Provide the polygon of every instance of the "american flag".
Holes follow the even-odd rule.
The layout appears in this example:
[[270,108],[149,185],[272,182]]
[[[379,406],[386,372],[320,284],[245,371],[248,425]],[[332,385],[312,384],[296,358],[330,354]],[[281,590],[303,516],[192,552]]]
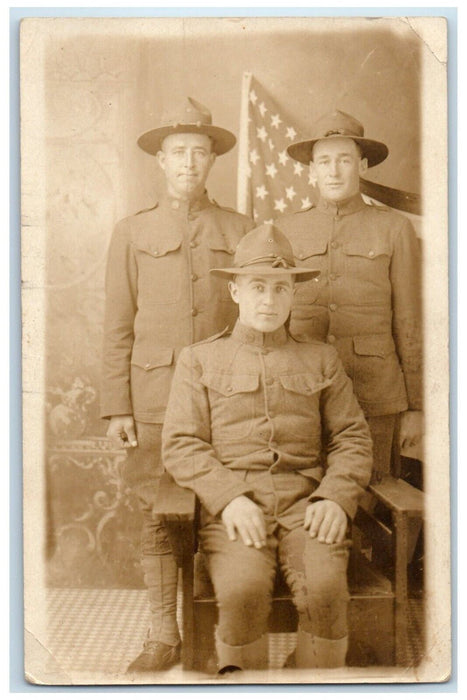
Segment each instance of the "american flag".
[[[240,118],[237,193],[237,210],[253,218],[256,224],[271,223],[285,213],[290,213],[308,208],[318,200],[318,192],[308,167],[290,158],[287,153],[287,148],[291,143],[307,139],[306,135],[300,134],[298,128],[284,114],[273,99],[251,73],[245,73],[243,77],[241,114]],[[419,196],[378,185],[362,178],[360,184],[363,198],[369,203],[381,203],[402,211],[412,222],[418,235],[422,237],[423,221],[417,210],[421,207]],[[417,200],[414,207],[409,207],[399,202],[407,198]],[[372,192],[382,196],[377,199]]]
[[244,74],[243,99],[241,120],[239,150],[238,209],[252,217],[257,224],[270,223],[283,214],[308,208],[315,199],[313,183],[308,167],[290,158],[287,153],[287,148],[290,144],[303,138],[294,124],[287,120],[275,102],[251,74]]

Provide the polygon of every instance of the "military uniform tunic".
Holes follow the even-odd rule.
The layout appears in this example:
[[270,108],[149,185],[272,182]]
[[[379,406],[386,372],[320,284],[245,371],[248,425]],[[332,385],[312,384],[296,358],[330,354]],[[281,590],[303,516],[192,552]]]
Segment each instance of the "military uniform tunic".
[[309,210],[280,218],[278,225],[291,242],[299,266],[321,269],[319,279],[300,285],[296,293],[290,327],[292,333],[325,341],[335,346],[347,372],[354,382],[354,390],[366,416],[379,416],[422,409],[420,263],[419,244],[412,226],[407,218],[383,206],[367,204],[359,193],[345,202],[337,204],[321,199],[318,205]]
[[104,353],[101,410],[102,417],[133,414],[136,420],[151,423],[162,423],[176,357],[181,348],[218,332],[236,319],[236,308],[224,282],[209,274],[209,268],[229,266],[237,244],[242,236],[252,228],[252,222],[245,216],[219,206],[205,195],[191,203],[165,196],[154,208],[122,220],[116,227],[109,248],[106,281],[106,310],[104,332]]
[[[347,634],[346,608],[348,595],[346,579],[347,543],[328,545],[311,538],[303,527],[305,512],[311,500],[330,499],[339,504],[351,519],[355,515],[358,501],[369,481],[372,462],[371,440],[367,424],[334,347],[318,342],[307,343],[294,340],[282,328],[273,333],[262,334],[237,322],[232,335],[221,335],[183,350],[178,360],[163,428],[163,458],[166,468],[180,485],[194,490],[202,503],[199,539],[207,560],[219,607],[219,633],[222,640],[233,645],[246,644],[260,637],[266,631],[277,556],[293,594],[302,628],[324,638],[339,639]],[[220,515],[227,504],[240,494],[250,497],[262,509],[268,534],[267,545],[260,550],[244,545],[240,539],[229,541]]]

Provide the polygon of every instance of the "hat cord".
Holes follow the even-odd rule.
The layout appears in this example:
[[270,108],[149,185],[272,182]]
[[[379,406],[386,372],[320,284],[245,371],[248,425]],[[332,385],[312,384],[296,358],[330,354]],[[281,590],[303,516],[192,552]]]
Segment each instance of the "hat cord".
[[270,255],[266,256],[263,256],[248,260],[247,262],[240,264],[240,267],[246,267],[260,263],[270,263],[273,268],[281,267],[288,268],[294,267],[294,264],[282,257],[277,255]]

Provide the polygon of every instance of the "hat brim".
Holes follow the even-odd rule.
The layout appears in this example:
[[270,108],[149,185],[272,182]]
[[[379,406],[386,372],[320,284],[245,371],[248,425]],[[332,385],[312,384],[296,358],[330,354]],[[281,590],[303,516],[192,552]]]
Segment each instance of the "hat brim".
[[368,159],[368,167],[373,167],[385,160],[388,155],[388,148],[384,143],[361,137],[338,134],[332,134],[332,135],[311,140],[297,142],[292,144],[287,148],[287,152],[291,158],[307,165],[312,161],[312,152],[314,144],[320,141],[329,140],[337,138],[349,138],[359,144],[362,150],[362,157]]
[[213,145],[212,150],[217,155],[221,155],[232,149],[236,143],[236,138],[234,134],[227,130],[216,126],[202,124],[198,126],[195,124],[178,124],[175,126],[165,126],[149,130],[145,132],[138,138],[137,143],[140,148],[151,155],[156,155],[161,149],[163,139],[170,135],[181,133],[186,133],[203,134],[208,136],[212,139]]
[[260,265],[256,266],[252,266],[229,268],[216,268],[209,270],[213,275],[227,279],[231,279],[233,276],[242,275],[254,275],[277,276],[286,274],[290,274],[296,277],[296,282],[305,282],[317,278],[320,274],[321,270],[314,270],[307,268],[303,268],[293,267],[289,268],[279,267],[273,268],[270,266]]

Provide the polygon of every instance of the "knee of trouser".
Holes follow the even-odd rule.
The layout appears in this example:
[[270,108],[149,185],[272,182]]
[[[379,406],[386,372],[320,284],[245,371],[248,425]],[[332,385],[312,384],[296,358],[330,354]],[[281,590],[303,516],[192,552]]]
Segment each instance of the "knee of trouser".
[[266,576],[257,575],[253,572],[246,576],[239,576],[232,573],[232,575],[216,585],[216,596],[221,617],[227,617],[231,620],[239,622],[243,621],[254,626],[257,621],[260,627],[268,615],[270,607],[270,582]]

